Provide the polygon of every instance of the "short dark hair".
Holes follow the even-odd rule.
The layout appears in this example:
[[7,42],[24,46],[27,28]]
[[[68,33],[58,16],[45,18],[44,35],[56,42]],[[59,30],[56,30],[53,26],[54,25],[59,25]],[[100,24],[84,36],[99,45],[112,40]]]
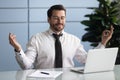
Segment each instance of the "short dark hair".
[[53,10],[64,10],[66,15],[66,10],[64,6],[60,4],[56,5],[54,5],[49,8],[47,12],[47,17],[49,17],[49,19],[52,15]]

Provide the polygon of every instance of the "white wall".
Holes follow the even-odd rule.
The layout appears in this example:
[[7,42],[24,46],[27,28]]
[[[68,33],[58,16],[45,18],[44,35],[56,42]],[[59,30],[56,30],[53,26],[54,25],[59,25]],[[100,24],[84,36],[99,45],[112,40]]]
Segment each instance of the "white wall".
[[[25,51],[26,44],[28,41],[28,40],[32,35],[45,30],[49,28],[47,21],[47,14],[46,12],[49,7],[54,4],[62,4],[66,7],[67,11],[67,20],[65,30],[66,31],[79,37],[80,38],[82,38],[82,35],[85,33],[84,28],[86,27],[79,22],[85,19],[84,15],[93,12],[90,10],[86,8],[89,7],[94,7],[98,5],[97,0],[59,0],[21,0],[0,0],[0,70],[16,70],[20,69],[20,68],[15,59],[15,55],[13,49],[9,44],[8,37],[9,32],[16,34],[17,38],[17,39],[22,46]],[[87,51],[89,49],[92,47],[90,47],[88,42],[82,42],[82,43]]]

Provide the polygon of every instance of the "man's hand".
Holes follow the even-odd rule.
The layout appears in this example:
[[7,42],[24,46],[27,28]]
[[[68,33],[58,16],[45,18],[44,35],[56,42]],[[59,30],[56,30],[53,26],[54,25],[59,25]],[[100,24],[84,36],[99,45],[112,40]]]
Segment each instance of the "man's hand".
[[111,30],[104,30],[102,34],[102,42],[101,42],[105,47],[107,43],[111,38],[113,33],[113,31],[114,29],[112,25],[110,29]]
[[11,33],[9,33],[9,42],[14,48],[17,52],[20,52],[21,49],[21,45],[17,42],[16,37],[17,36]]

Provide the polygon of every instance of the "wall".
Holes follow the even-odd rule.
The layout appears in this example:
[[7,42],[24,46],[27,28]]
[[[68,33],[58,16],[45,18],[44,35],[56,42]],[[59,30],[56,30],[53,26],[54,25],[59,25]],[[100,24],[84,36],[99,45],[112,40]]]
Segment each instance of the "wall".
[[[34,34],[38,33],[36,32],[41,32],[49,28],[49,26],[47,22],[47,18],[46,14],[47,10],[51,5],[56,4],[62,4],[66,7],[67,11],[67,20],[65,30],[66,31],[79,37],[80,38],[82,38],[82,35],[85,33],[84,28],[86,27],[79,22],[83,20],[88,18],[83,17],[85,16],[84,15],[93,12],[90,10],[86,8],[89,7],[94,7],[98,5],[97,0],[90,0],[92,1],[86,0],[69,0],[71,1],[65,0],[41,0],[43,1],[39,0],[0,0],[0,70],[16,70],[20,69],[20,68],[15,59],[15,56],[13,47],[9,44],[8,37],[9,32],[16,34],[18,42],[22,45],[23,49],[24,50],[25,50],[26,44],[31,36]],[[92,47],[90,47],[88,42],[82,42],[82,43],[87,51],[89,49]],[[77,62],[76,63],[78,66]]]

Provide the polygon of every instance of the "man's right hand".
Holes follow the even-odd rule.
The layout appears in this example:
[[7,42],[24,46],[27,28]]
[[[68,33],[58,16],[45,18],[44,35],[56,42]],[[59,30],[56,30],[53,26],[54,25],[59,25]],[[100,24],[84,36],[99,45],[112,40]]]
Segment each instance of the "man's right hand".
[[16,37],[17,36],[11,33],[9,33],[9,42],[14,48],[17,52],[20,52],[21,49],[21,45],[17,42]]

